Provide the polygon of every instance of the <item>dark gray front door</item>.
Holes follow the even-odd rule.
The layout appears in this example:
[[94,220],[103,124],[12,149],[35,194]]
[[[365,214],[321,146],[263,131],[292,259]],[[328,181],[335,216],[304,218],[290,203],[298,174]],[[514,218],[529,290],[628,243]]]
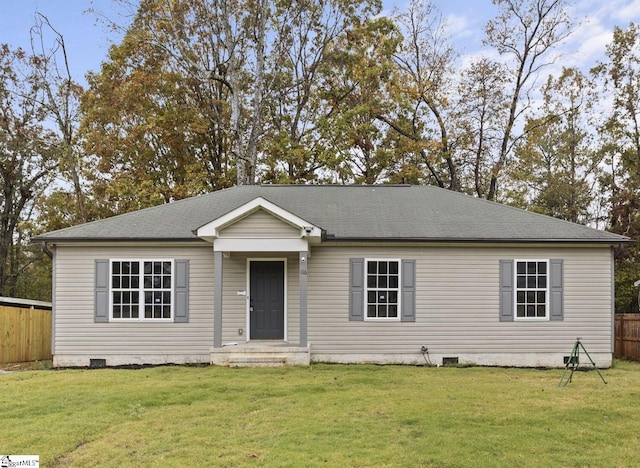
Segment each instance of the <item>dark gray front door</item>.
[[284,261],[250,261],[250,339],[278,340],[284,339]]

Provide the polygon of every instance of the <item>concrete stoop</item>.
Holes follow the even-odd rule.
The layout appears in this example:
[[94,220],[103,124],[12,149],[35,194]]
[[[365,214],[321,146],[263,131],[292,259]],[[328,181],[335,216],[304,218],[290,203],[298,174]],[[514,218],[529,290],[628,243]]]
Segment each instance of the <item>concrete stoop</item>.
[[211,365],[234,367],[276,367],[281,366],[304,365],[306,366],[310,364],[310,347],[299,347],[280,344],[274,345],[254,345],[249,344],[243,345],[225,346],[221,348],[213,348],[210,350],[211,360]]

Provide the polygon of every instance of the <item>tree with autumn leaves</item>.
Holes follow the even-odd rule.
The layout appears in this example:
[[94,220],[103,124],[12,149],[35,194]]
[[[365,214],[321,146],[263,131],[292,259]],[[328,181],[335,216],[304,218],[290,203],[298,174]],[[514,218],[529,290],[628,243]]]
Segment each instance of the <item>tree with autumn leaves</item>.
[[[63,34],[41,17],[39,38],[28,54],[6,48],[0,96],[14,96],[14,101],[0,101],[17,118],[27,119],[35,136],[22,142],[49,165],[22,207],[14,189],[34,175],[26,153],[10,152],[9,130],[4,135],[2,209],[15,214],[5,216],[2,252],[23,251],[28,233],[61,227],[242,184],[265,183],[394,183],[431,184],[573,221],[605,227],[634,238],[640,236],[637,211],[640,206],[637,57],[638,27],[617,28],[604,60],[589,72],[569,68],[547,78],[555,49],[573,30],[568,0],[493,0],[499,13],[485,25],[485,44],[494,54],[477,57],[462,68],[439,11],[429,0],[412,0],[405,8],[384,15],[380,0],[270,0],[140,0],[120,43],[112,46],[100,70],[89,73],[85,91],[66,74]],[[640,275],[635,247],[619,253],[620,307],[630,307],[630,281]],[[5,295],[10,274],[17,278],[29,259],[11,260],[9,254],[1,258]],[[15,103],[17,93],[38,108],[30,118]],[[21,68],[31,89],[19,89],[9,73]],[[18,176],[9,174],[10,154],[23,163]],[[55,33],[53,46],[43,39],[43,30]]]

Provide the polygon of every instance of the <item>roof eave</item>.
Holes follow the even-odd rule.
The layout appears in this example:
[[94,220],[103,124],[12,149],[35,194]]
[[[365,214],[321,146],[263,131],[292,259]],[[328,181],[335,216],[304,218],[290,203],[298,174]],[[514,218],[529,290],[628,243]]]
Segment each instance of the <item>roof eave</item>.
[[108,238],[92,237],[66,237],[62,238],[54,237],[35,237],[30,239],[30,243],[40,243],[44,242],[49,243],[80,243],[113,242],[182,242],[205,243],[202,239],[196,237],[180,238],[145,237],[112,237]]
[[574,238],[568,239],[564,238],[556,239],[522,238],[509,239],[477,238],[431,238],[427,237],[399,238],[377,237],[379,238],[367,237],[337,237],[329,235],[323,240],[326,242],[378,242],[411,243],[423,242],[436,243],[468,243],[491,244],[588,244],[609,245],[632,244],[637,241],[628,238],[620,239],[586,239]]

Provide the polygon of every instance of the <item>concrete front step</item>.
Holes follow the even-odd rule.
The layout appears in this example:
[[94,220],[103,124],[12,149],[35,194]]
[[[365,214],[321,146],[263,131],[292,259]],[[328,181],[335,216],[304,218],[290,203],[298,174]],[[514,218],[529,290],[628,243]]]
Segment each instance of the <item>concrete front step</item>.
[[235,367],[274,367],[290,365],[310,365],[310,347],[303,347],[289,346],[282,344],[275,345],[247,345],[227,346],[220,348],[212,348],[210,351],[212,365]]

